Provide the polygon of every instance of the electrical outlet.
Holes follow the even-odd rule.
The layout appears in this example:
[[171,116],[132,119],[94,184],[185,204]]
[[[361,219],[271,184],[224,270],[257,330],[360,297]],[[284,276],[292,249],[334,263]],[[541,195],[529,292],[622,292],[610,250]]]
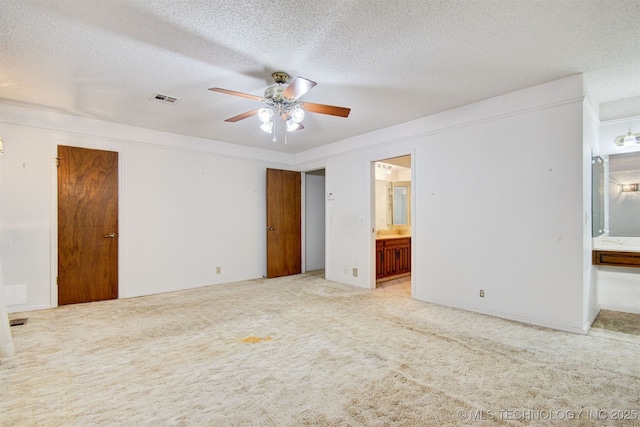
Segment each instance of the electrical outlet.
[[344,274],[347,274],[348,272],[348,267],[346,264],[344,267]]
[[216,268],[216,274],[221,274],[221,268],[222,267],[218,266]]
[[358,277],[358,268],[353,268],[352,271],[353,277]]
[[485,291],[481,289],[479,293],[480,298],[481,296],[483,299],[485,295]]

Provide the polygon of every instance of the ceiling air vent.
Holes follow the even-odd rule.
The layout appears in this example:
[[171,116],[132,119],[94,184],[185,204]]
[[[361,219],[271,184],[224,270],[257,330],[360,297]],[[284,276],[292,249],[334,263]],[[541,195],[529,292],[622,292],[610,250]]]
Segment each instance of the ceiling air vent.
[[173,97],[168,95],[157,93],[153,95],[152,100],[156,100],[161,102],[170,104],[174,104],[179,101],[179,98]]

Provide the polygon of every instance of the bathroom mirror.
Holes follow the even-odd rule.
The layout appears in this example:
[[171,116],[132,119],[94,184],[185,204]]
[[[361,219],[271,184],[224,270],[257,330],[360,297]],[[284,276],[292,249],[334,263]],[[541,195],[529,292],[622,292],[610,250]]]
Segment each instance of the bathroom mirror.
[[597,237],[602,236],[605,232],[605,166],[604,159],[599,156],[592,157],[592,236]]
[[410,225],[410,181],[395,181],[387,183],[387,223],[390,225]]
[[[608,164],[608,192],[604,193],[608,196],[608,235],[618,237],[640,237],[640,151],[620,154],[609,155]],[[605,166],[605,175],[607,169]]]

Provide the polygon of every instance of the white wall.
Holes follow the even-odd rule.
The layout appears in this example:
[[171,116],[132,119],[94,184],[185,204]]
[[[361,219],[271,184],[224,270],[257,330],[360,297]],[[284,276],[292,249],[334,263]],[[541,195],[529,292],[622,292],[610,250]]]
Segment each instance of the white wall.
[[[3,118],[29,124],[0,123],[0,133],[5,143],[5,154],[0,157],[2,178],[0,187],[1,213],[0,235],[5,236],[0,255],[3,266],[2,282],[8,290],[26,286],[26,301],[8,301],[10,312],[50,307],[57,304],[55,276],[57,270],[56,191],[55,153],[58,144],[119,151],[120,172],[119,214],[120,218],[119,297],[130,297],[225,282],[262,277],[265,272],[265,171],[267,167],[290,168],[291,156],[260,150],[249,151],[226,144],[94,121],[6,106],[0,106]],[[222,274],[215,274],[215,266],[222,266]]]
[[[327,191],[335,193],[335,200],[328,202],[328,255],[326,273],[328,279],[368,288],[374,284],[372,216],[372,160],[408,154],[414,155],[412,242],[413,246],[412,283],[414,298],[576,332],[585,331],[585,293],[592,287],[585,264],[584,228],[590,229],[583,176],[586,161],[584,154],[582,80],[577,76],[482,102],[473,105],[361,136],[297,156],[298,164],[321,157],[327,162]],[[369,273],[352,277],[353,266]],[[479,298],[479,289],[485,290],[485,298]]]
[[[331,158],[327,164],[326,173],[326,191],[334,195],[334,200],[327,200],[327,247],[325,265],[325,277],[330,280],[362,287],[372,288],[371,275],[373,253],[369,244],[372,233],[371,229],[373,178],[371,163],[362,153],[357,152]],[[358,269],[358,277],[353,277],[353,267]]]
[[[416,281],[416,298],[567,329],[582,329],[582,168],[581,101],[499,119],[431,137],[428,145],[416,149],[416,182],[422,188],[417,193],[416,221],[421,220],[419,231],[414,232],[421,270]],[[472,141],[461,150],[456,141]],[[480,288],[485,291],[485,298],[478,298]]]
[[[13,344],[12,335],[8,315],[7,307],[5,301],[5,296],[3,280],[2,258],[0,257],[0,358],[13,356],[15,352],[15,348]],[[4,242],[0,241],[0,255],[4,252],[5,247]],[[1,187],[2,175],[1,171],[2,165],[0,162],[0,189]],[[0,207],[0,215],[2,211]],[[0,200],[0,205],[1,207],[1,198]],[[0,219],[0,225],[1,223],[1,217]]]
[[9,313],[18,309],[46,308],[50,306],[51,292],[50,238],[51,234],[50,222],[52,201],[50,175],[55,163],[55,154],[51,152],[50,141],[46,131],[36,128],[15,126],[2,124],[0,130],[4,143],[4,155],[0,157],[0,180],[1,212],[0,237],[2,241],[1,261],[3,266],[2,283],[9,292],[6,301]]
[[[142,295],[215,283],[260,277],[265,273],[265,189],[264,184],[266,164],[187,151],[137,146],[127,147],[123,155],[123,187],[124,193],[123,230],[120,234],[120,243],[125,253],[122,258],[123,284],[120,295],[124,297]],[[215,266],[221,266],[222,275],[215,275]]]

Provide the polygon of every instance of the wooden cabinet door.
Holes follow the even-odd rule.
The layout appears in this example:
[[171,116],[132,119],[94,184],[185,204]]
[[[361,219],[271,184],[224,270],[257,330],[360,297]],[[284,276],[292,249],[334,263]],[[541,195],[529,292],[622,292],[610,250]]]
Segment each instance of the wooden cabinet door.
[[384,272],[384,259],[383,261],[384,247],[383,242],[377,240],[376,245],[376,279],[378,279],[384,277],[385,273]]
[[411,272],[411,248],[410,244],[405,244],[397,246],[397,274],[402,274]]
[[386,241],[383,253],[384,263],[383,262],[384,268],[384,277],[390,276],[396,274],[397,268],[396,250],[396,246],[388,244]]

